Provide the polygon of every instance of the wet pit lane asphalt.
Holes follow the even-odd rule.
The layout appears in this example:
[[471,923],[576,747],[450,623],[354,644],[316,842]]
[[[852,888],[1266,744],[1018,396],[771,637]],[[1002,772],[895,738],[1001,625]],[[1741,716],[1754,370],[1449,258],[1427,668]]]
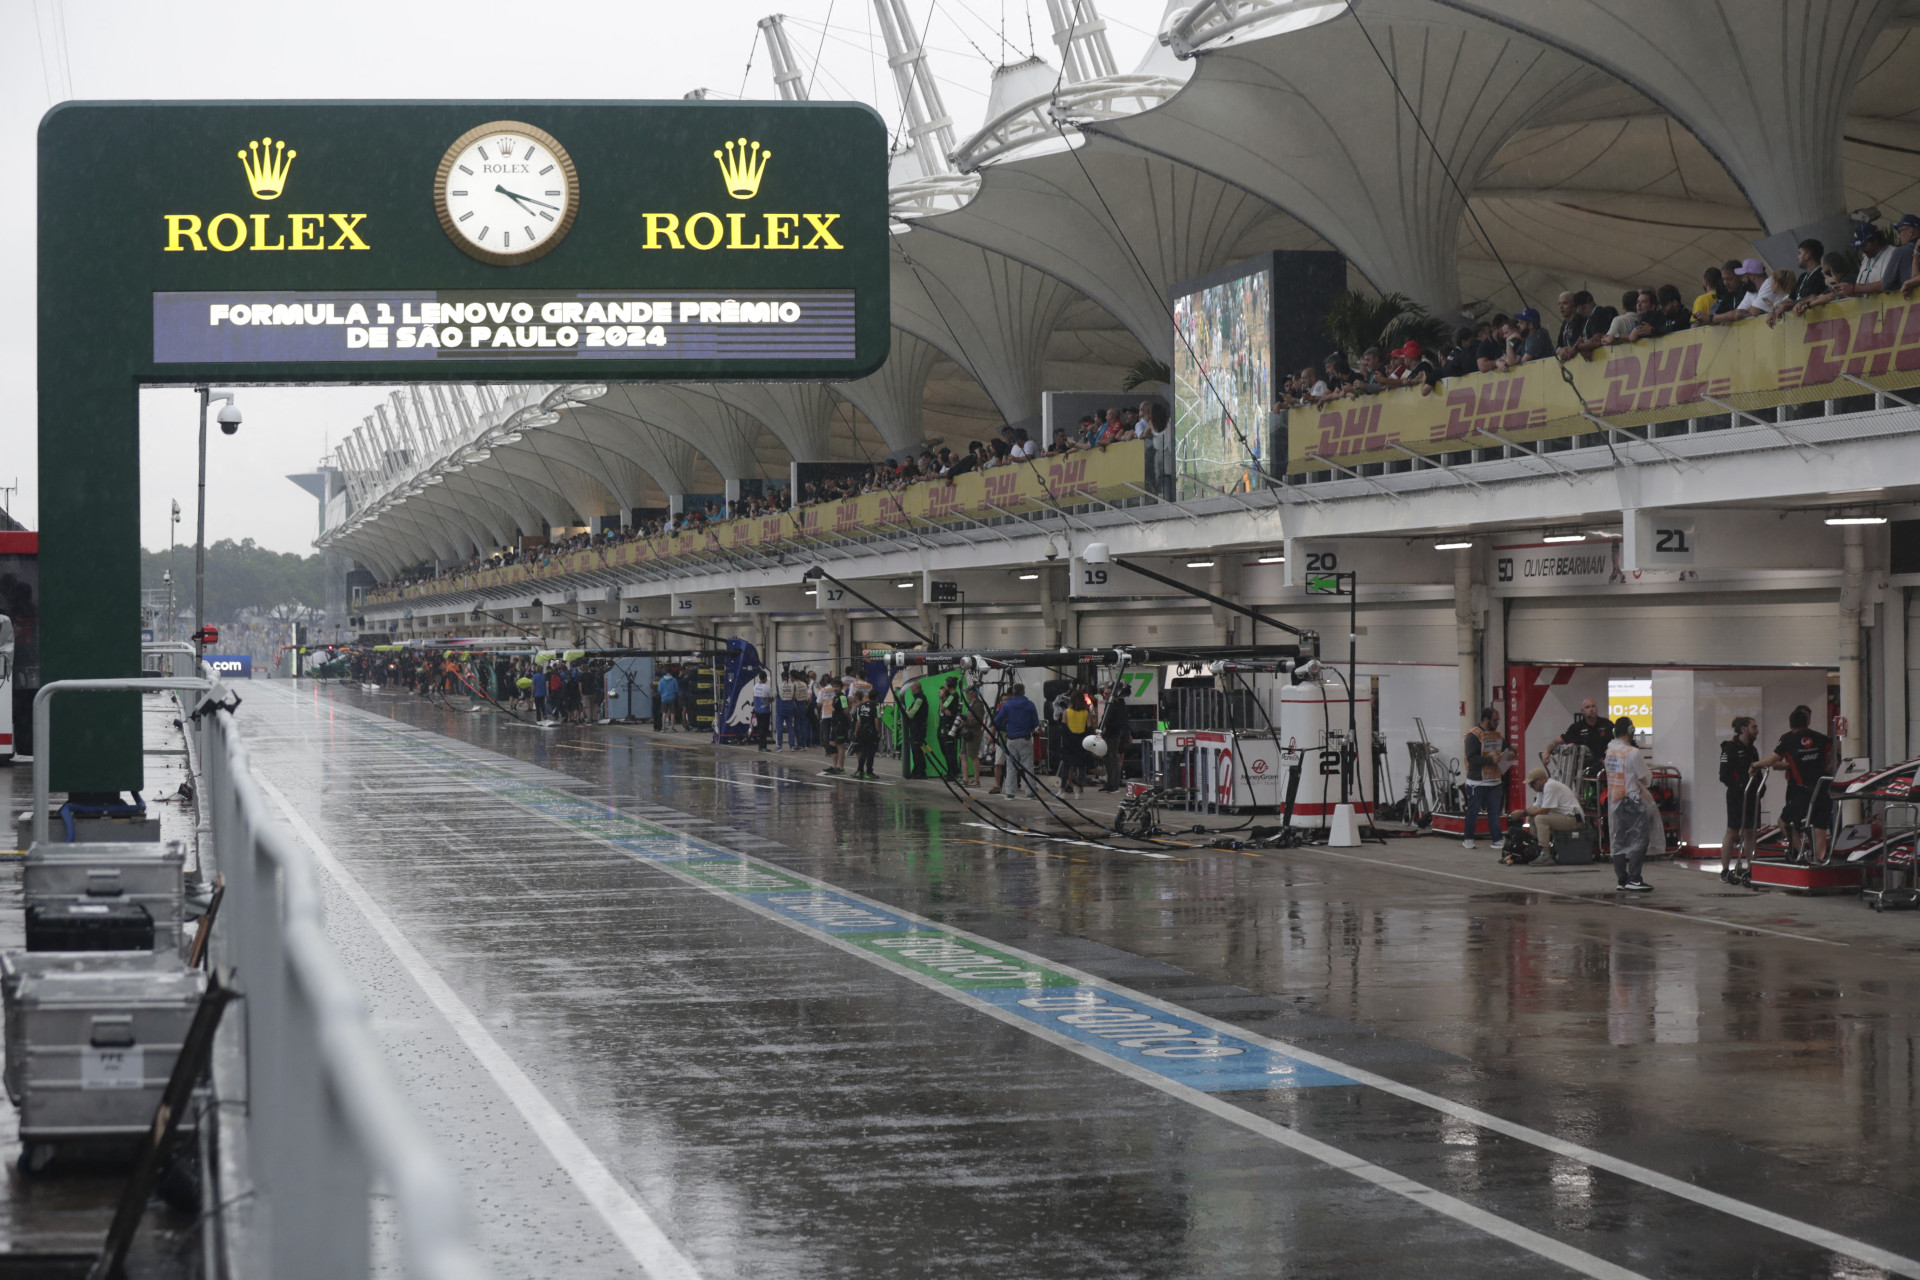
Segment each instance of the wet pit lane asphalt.
[[1920,1275],[1913,1012],[1920,983],[1920,916],[1873,917],[1856,903],[1738,895],[1701,873],[1656,866],[1656,901],[1613,902],[1604,869],[1524,878],[1438,840],[1352,850],[1119,852],[994,832],[937,786],[823,779],[818,754],[759,754],[617,725],[544,729],[398,694],[280,681],[255,689],[240,716],[260,776],[322,858],[331,932],[356,973],[397,1074],[469,1186],[482,1242],[501,1275],[1140,1277],[1402,1276],[1833,1277]]

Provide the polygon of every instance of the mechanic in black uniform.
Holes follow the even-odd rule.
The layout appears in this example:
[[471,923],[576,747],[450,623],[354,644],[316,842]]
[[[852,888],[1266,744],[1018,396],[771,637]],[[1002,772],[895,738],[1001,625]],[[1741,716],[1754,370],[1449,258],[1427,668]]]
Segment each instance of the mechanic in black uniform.
[[1757,826],[1757,801],[1749,801],[1747,792],[1758,758],[1756,743],[1758,732],[1757,721],[1751,717],[1739,716],[1732,721],[1733,736],[1720,745],[1719,777],[1726,792],[1727,824],[1722,843],[1723,859],[1732,857],[1735,850],[1743,848]]
[[1822,864],[1827,860],[1828,828],[1831,818],[1831,798],[1823,788],[1815,799],[1817,783],[1830,772],[1831,738],[1810,728],[1811,710],[1803,704],[1790,712],[1790,730],[1780,739],[1772,753],[1753,764],[1753,771],[1783,766],[1788,782],[1781,818],[1782,826],[1788,831],[1793,857],[1803,857],[1801,824],[1810,824],[1813,829],[1813,862]]
[[1559,737],[1552,741],[1541,754],[1541,764],[1547,764],[1549,754],[1554,747],[1564,744],[1582,746],[1586,751],[1579,769],[1582,778],[1591,776],[1603,768],[1605,755],[1612,738],[1613,728],[1610,722],[1601,718],[1594,700],[1589,698],[1583,701],[1580,714]]

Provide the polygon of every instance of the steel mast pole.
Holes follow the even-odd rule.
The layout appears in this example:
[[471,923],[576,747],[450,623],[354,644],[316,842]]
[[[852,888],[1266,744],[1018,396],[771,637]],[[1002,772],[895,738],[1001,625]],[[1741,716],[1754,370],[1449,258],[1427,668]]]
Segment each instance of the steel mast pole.
[[195,556],[195,629],[194,640],[198,651],[204,656],[204,646],[201,641],[204,618],[205,554],[205,514],[207,451],[207,415],[210,399],[210,386],[203,385],[198,388],[199,405],[198,478],[198,493]]

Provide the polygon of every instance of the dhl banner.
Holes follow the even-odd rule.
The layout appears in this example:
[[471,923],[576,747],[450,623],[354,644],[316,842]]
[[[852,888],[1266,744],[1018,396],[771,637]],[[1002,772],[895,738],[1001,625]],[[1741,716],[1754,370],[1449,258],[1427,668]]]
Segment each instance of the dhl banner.
[[996,518],[1101,501],[1118,501],[1146,494],[1145,442],[1131,441],[1100,449],[1039,458],[1032,462],[965,474],[950,481],[925,481],[902,489],[802,507],[774,516],[717,521],[697,531],[574,551],[541,566],[522,564],[486,570],[402,589],[368,592],[369,603],[474,590],[591,571],[699,560],[725,562],[732,554],[780,549],[802,550],[811,545],[916,528]]
[[1602,349],[1567,363],[1570,386],[1557,361],[1533,362],[1516,369],[1449,379],[1430,396],[1407,388],[1288,413],[1289,472],[1404,459],[1403,449],[1425,455],[1566,437],[1603,430],[1596,417],[1615,427],[1635,427],[1726,412],[1712,401],[1746,410],[1868,393],[1851,375],[1886,391],[1920,385],[1920,302],[1895,296],[1831,302],[1797,318],[1790,313],[1771,328],[1760,318]]

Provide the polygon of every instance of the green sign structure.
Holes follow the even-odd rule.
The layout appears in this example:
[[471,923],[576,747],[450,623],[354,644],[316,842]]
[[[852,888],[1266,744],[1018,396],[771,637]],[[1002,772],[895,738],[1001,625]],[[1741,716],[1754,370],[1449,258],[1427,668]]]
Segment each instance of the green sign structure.
[[[43,680],[138,674],[138,387],[160,385],[366,382],[855,379],[880,367],[889,343],[886,125],[865,105],[789,103],[299,103],[65,104],[46,115],[39,134],[39,367]],[[132,790],[141,786],[139,711],[131,695],[87,695],[55,701],[54,788],[72,791]]]

